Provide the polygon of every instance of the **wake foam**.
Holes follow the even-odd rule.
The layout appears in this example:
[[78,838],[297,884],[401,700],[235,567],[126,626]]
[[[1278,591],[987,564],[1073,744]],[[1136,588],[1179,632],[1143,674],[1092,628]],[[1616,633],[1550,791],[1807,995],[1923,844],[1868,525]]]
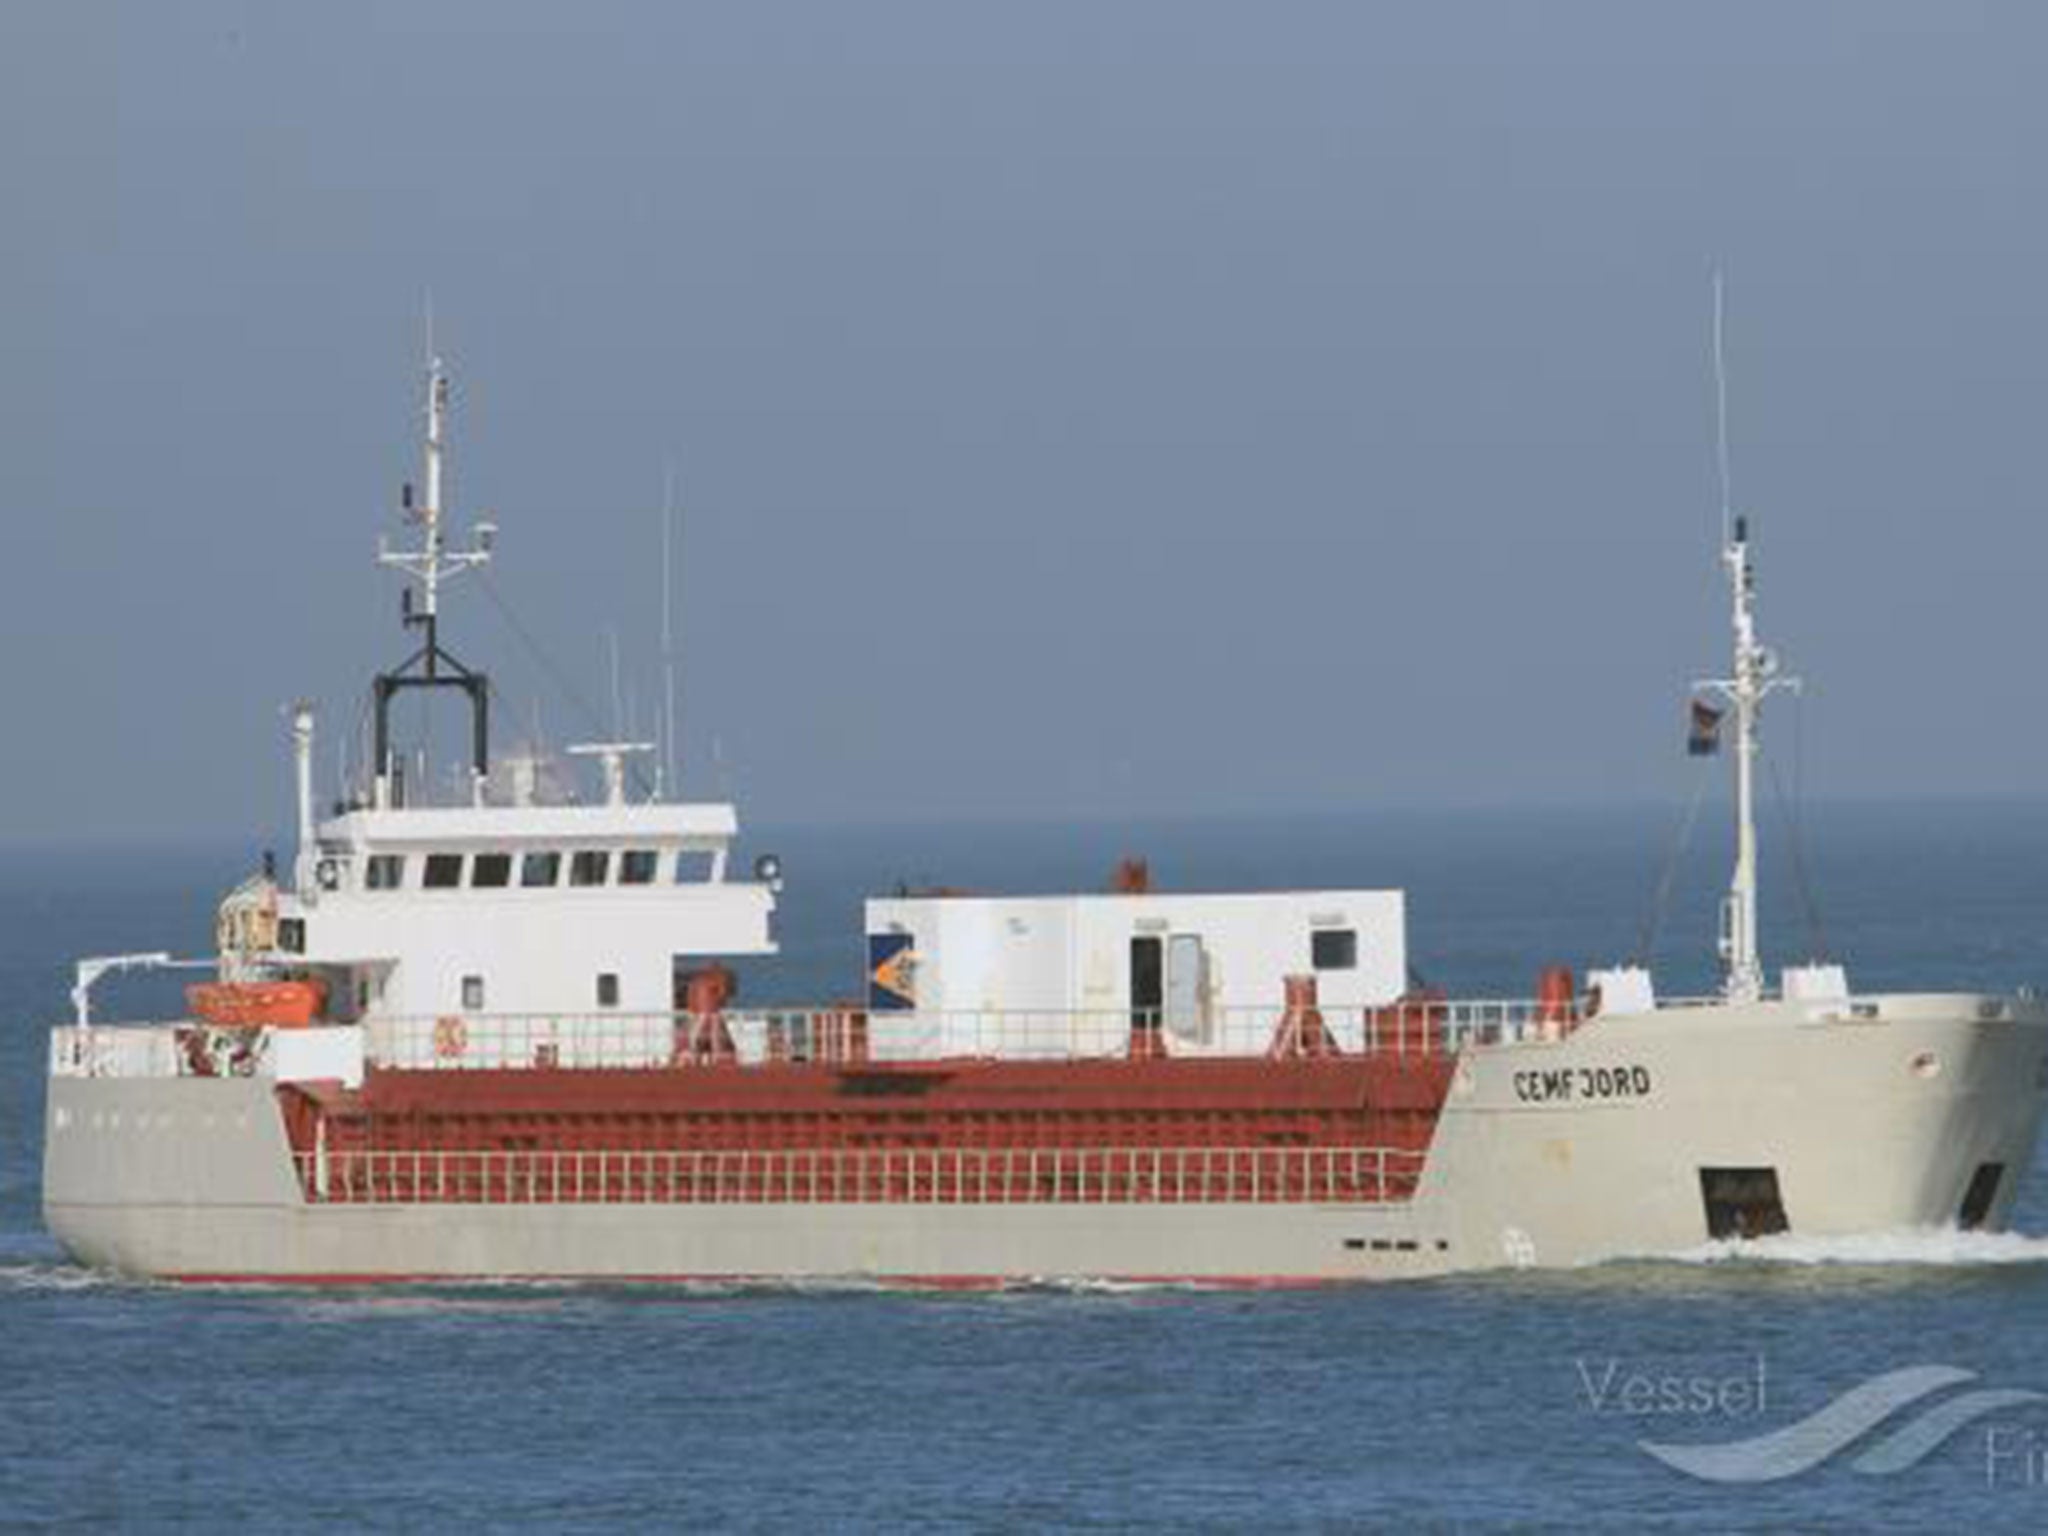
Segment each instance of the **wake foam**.
[[580,1301],[646,1299],[702,1301],[892,1297],[944,1299],[957,1298],[1059,1296],[1108,1297],[1234,1290],[1240,1286],[1185,1279],[1137,1280],[1108,1278],[992,1277],[961,1282],[931,1282],[912,1277],[862,1276],[755,1276],[666,1278],[592,1276],[572,1277],[424,1277],[388,1282],[306,1284],[285,1276],[269,1279],[179,1283],[179,1290],[277,1295],[301,1304],[307,1317],[322,1320],[415,1313],[446,1314],[555,1310]]
[[0,1262],[0,1293],[65,1292],[80,1291],[135,1284],[104,1273],[61,1262]]
[[1092,1296],[1110,1296],[1164,1294],[1197,1294],[1217,1292],[1235,1292],[1249,1289],[1244,1284],[1188,1278],[1174,1279],[1126,1279],[1107,1277],[1039,1277],[1005,1282],[994,1288],[1001,1293]]
[[2048,1236],[2011,1232],[1962,1231],[1952,1227],[1926,1227],[1821,1237],[1784,1234],[1755,1239],[1713,1241],[1694,1248],[1660,1256],[1664,1261],[1707,1265],[1744,1264],[1799,1266],[1910,1266],[1944,1268],[2048,1264]]

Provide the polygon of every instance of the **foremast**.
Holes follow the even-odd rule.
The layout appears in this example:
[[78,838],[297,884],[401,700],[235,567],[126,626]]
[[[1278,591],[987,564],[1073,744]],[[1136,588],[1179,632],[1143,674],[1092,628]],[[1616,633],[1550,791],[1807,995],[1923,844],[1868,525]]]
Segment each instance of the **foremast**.
[[1733,517],[1721,556],[1731,587],[1733,673],[1727,678],[1702,680],[1697,686],[1717,693],[1727,701],[1734,721],[1735,814],[1736,852],[1729,888],[1722,905],[1719,950],[1724,969],[1723,994],[1730,1003],[1756,1002],[1764,995],[1764,974],[1758,940],[1758,843],[1755,819],[1755,768],[1761,750],[1760,723],[1763,702],[1773,691],[1798,688],[1799,679],[1782,674],[1777,654],[1758,640],[1755,619],[1755,569],[1745,516]]

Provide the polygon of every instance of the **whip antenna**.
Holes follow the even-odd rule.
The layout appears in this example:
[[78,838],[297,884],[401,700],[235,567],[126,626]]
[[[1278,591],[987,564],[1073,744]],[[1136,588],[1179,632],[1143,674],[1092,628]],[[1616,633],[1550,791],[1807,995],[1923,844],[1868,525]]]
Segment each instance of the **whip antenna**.
[[662,745],[660,776],[664,794],[679,794],[680,784],[675,755],[676,673],[673,646],[672,601],[675,506],[675,469],[672,461],[665,464],[662,524],[662,572],[661,657],[663,674]]
[[1726,374],[1723,344],[1724,310],[1723,275],[1717,265],[1712,274],[1713,313],[1712,326],[1712,357],[1716,396],[1716,452],[1723,548],[1732,542],[1732,500],[1728,424]]

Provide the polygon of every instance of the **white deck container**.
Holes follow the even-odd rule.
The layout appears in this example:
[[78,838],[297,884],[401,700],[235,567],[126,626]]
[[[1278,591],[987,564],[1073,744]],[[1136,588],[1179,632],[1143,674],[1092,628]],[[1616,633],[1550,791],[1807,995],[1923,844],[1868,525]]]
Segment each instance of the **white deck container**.
[[1175,1055],[1257,1055],[1267,1047],[1282,1009],[1285,977],[1312,974],[1339,1045],[1358,1049],[1362,1009],[1390,1004],[1404,991],[1407,969],[1404,893],[1385,890],[1319,890],[1230,894],[1115,894],[1036,897],[927,896],[871,899],[865,905],[870,967],[869,1001],[877,1056],[1056,1057],[1117,1054],[1127,1046],[1133,1024],[1158,1023]]

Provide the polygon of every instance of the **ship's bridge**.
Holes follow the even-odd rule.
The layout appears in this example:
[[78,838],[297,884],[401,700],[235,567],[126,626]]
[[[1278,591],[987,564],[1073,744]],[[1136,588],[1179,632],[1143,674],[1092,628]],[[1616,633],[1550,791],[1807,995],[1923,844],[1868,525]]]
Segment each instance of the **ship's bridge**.
[[653,804],[585,806],[444,807],[346,811],[318,827],[312,869],[300,879],[310,895],[463,889],[524,890],[723,883],[739,820],[731,803]]
[[752,879],[729,879],[729,859],[739,822],[732,804],[716,803],[354,808],[323,822],[276,902],[275,957],[325,979],[330,1014],[341,1018],[488,1012],[504,1008],[570,1012],[665,1010],[673,1005],[675,975],[684,962],[702,957],[773,953],[771,922],[779,879],[767,861]]

